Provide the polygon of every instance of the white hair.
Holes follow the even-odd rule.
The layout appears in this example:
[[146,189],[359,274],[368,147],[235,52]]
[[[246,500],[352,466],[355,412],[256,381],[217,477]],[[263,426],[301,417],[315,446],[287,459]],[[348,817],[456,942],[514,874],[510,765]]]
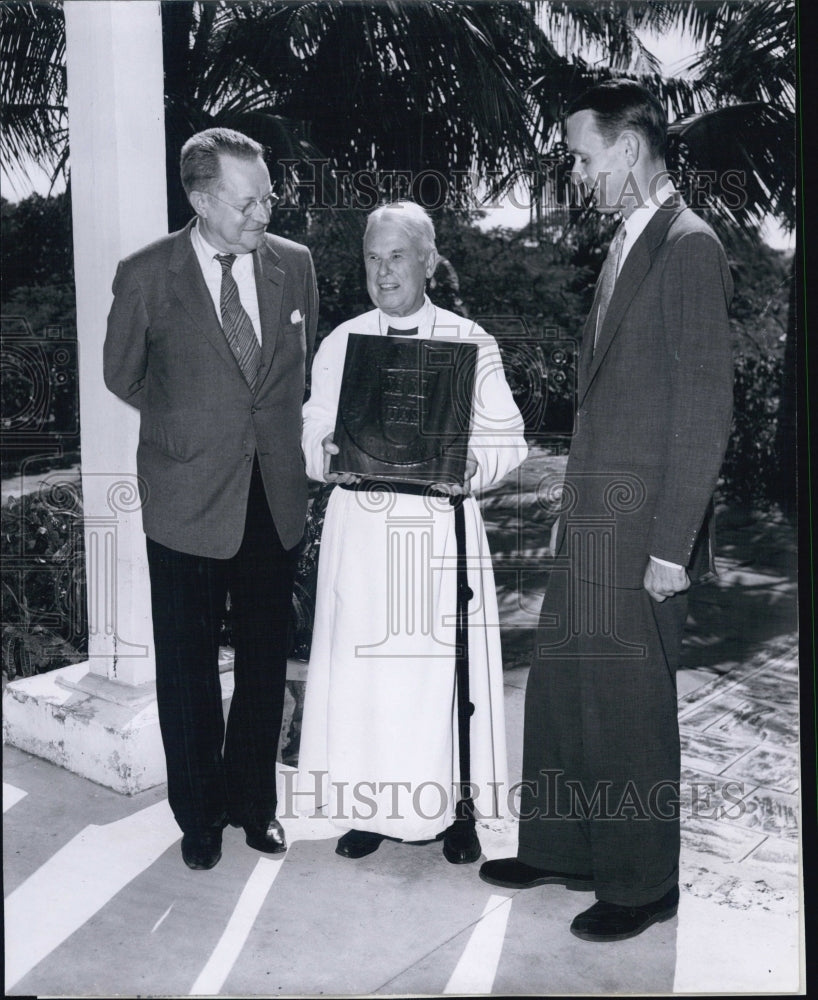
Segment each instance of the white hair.
[[403,201],[383,205],[372,211],[368,217],[364,237],[364,244],[371,229],[380,222],[389,221],[395,223],[406,232],[413,244],[417,246],[424,257],[436,249],[435,230],[431,218],[421,206],[413,202]]

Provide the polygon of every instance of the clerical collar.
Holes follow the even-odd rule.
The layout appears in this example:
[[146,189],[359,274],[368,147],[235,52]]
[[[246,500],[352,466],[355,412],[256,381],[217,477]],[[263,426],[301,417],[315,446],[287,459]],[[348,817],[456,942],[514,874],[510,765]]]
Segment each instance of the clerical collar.
[[417,336],[421,331],[433,330],[436,311],[428,296],[424,296],[424,301],[420,308],[408,316],[391,316],[378,309],[378,316],[379,331],[382,335],[399,336]]

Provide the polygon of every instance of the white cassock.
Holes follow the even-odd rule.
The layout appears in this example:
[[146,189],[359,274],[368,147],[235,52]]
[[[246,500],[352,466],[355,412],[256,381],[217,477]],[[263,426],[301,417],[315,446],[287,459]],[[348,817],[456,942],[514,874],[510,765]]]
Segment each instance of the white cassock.
[[[366,830],[405,840],[431,839],[451,824],[459,794],[459,766],[455,676],[456,546],[453,510],[447,499],[388,492],[360,492],[335,487],[328,503],[320,547],[315,618],[300,742],[297,809],[310,813],[322,806],[338,829]],[[419,338],[452,339],[478,344],[478,355],[469,446],[479,465],[471,485],[476,491],[499,481],[526,458],[523,421],[508,387],[496,341],[473,322],[435,306],[426,298],[420,310],[408,317],[390,317],[375,309],[337,327],[322,343],[313,363],[311,397],[304,407],[303,448],[309,477],[323,482],[323,438],[334,432],[348,333],[386,335],[387,329],[418,329]],[[474,593],[468,607],[471,720],[471,775],[477,819],[502,816],[508,793],[501,648],[496,594],[488,542],[477,502],[470,496],[464,502],[469,585]]]

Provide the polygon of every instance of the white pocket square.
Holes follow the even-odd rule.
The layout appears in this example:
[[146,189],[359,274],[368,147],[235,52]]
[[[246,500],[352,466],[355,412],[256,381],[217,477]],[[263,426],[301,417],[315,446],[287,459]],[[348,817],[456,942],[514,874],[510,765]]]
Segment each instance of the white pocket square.
[[292,324],[296,324],[302,321],[303,317],[299,309],[295,309],[291,314],[290,321]]

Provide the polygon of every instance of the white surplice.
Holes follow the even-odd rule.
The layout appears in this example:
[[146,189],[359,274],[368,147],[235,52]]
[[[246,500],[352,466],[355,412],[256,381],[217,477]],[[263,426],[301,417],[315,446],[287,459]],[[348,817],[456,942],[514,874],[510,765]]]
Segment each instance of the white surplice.
[[[311,814],[321,805],[338,828],[367,830],[406,840],[431,839],[451,824],[460,790],[455,676],[456,548],[453,510],[446,499],[379,492],[358,492],[335,487],[328,503],[320,548],[316,609],[300,743],[297,808]],[[418,337],[477,343],[478,356],[469,446],[479,465],[471,487],[476,491],[499,481],[523,461],[527,453],[521,416],[507,384],[496,341],[472,321],[434,306],[427,297],[418,313],[405,317],[390,317],[375,309],[337,327],[322,343],[313,363],[311,396],[304,408],[303,445],[308,476],[323,481],[323,439],[334,430],[347,341],[350,332],[385,336],[388,329],[418,329]],[[468,496],[464,503],[469,584],[474,594],[468,605],[471,719],[471,776],[478,819],[505,815],[508,794],[501,649],[495,586],[487,538],[476,500]]]

